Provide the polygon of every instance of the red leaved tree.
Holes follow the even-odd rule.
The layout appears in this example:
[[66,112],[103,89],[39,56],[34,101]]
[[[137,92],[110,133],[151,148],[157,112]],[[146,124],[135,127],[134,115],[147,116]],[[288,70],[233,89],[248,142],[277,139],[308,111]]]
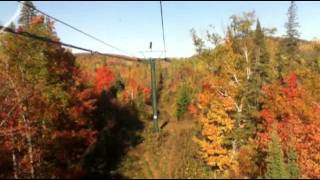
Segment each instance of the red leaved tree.
[[96,70],[95,83],[95,89],[98,94],[102,94],[100,93],[104,90],[107,91],[112,85],[114,80],[114,76],[111,70],[106,66],[102,66]]
[[296,74],[290,74],[285,80],[283,84],[275,83],[264,88],[264,92],[267,97],[263,100],[265,105],[263,110],[259,113],[264,121],[264,130],[258,133],[258,140],[260,148],[264,151],[267,149],[267,144],[270,140],[269,135],[273,125],[276,124],[276,130],[277,130],[282,143],[283,150],[286,154],[292,145],[297,151],[299,157],[298,159],[302,177],[305,178],[320,178],[320,156],[319,152],[320,148],[320,117],[315,113],[319,107],[315,105],[313,99],[304,87],[298,83]]

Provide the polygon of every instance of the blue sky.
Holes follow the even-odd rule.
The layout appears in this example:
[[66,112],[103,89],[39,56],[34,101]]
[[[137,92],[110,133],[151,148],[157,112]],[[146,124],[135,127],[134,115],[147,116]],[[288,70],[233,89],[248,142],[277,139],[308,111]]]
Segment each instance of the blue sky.
[[[36,7],[51,15],[71,24],[119,48],[129,52],[131,55],[142,56],[139,52],[148,50],[149,41],[153,41],[153,50],[163,50],[162,36],[159,1],[143,1],[131,2],[127,1],[117,2],[101,2],[69,1],[71,2],[34,1]],[[276,27],[278,31],[276,35],[282,35],[285,33],[284,24],[287,19],[286,15],[289,3],[284,1],[280,2],[256,2],[252,1],[244,2],[201,2],[195,1],[179,2],[172,1],[168,2],[164,1],[163,5],[164,21],[166,38],[167,56],[172,57],[185,57],[190,56],[195,53],[190,34],[190,29],[195,28],[200,34],[210,27],[208,25],[213,25],[218,33],[222,33],[224,28],[229,22],[229,18],[231,15],[254,10],[263,27]],[[300,25],[301,37],[308,40],[320,37],[320,15],[319,11],[320,7],[320,2],[302,2],[297,2],[298,10],[298,18]],[[64,42],[108,53],[122,53],[97,42],[61,24],[56,23],[56,30],[60,39]],[[0,22],[4,23],[13,15],[18,6],[18,2],[0,1]],[[160,55],[158,52],[151,55],[156,56]]]

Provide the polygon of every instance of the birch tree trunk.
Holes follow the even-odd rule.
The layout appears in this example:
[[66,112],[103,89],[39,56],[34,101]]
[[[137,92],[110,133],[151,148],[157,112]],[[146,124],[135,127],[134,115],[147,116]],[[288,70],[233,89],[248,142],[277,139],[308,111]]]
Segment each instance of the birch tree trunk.
[[[29,122],[24,113],[24,111],[21,115],[22,118],[24,123],[25,123],[27,129],[26,134],[28,146],[28,153],[30,161],[30,170],[31,178],[34,178],[34,168],[33,151],[32,138],[30,132],[30,127]],[[19,102],[18,102],[20,105],[22,110],[24,108],[22,104],[20,103],[23,103],[21,96],[21,95],[17,89],[17,88],[14,82],[10,76],[9,74],[8,77],[11,84],[12,88],[14,91],[17,97]]]
[[244,56],[245,54],[245,59],[247,64],[246,68],[247,80],[251,79],[250,78],[251,72],[249,61],[248,52],[248,50],[246,46],[243,48]]
[[[13,147],[12,151],[12,155],[13,169],[14,178],[17,179],[18,179],[18,172],[17,172],[18,170],[17,165],[15,151]],[[14,143],[14,136],[12,131],[11,133],[11,139],[13,145]]]

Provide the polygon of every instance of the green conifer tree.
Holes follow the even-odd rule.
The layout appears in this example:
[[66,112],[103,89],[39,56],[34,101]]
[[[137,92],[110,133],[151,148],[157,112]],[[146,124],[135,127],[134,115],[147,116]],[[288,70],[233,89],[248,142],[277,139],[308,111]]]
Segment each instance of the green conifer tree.
[[291,147],[290,149],[289,147],[288,158],[288,170],[290,178],[295,179],[299,179],[300,175],[299,167],[298,162],[297,154],[295,150]]
[[32,17],[36,15],[35,10],[32,8],[35,8],[34,3],[33,5],[32,1],[24,1],[23,4],[21,11],[21,13],[19,19],[19,24],[24,27],[28,27],[31,21]]
[[297,55],[298,51],[298,44],[299,32],[298,30],[299,24],[297,21],[297,7],[294,1],[291,1],[290,6],[287,13],[288,17],[288,21],[285,25],[286,29],[286,41],[285,39],[286,45],[286,52],[290,61],[296,60]]
[[283,155],[279,138],[275,130],[274,130],[271,135],[272,136],[272,140],[269,145],[267,161],[267,170],[265,178],[268,179],[288,179],[289,177]]
[[185,85],[184,85],[180,88],[179,92],[177,104],[176,107],[177,105],[176,115],[178,119],[182,117],[183,114],[187,111],[187,107],[191,100],[190,89]]
[[286,35],[284,39],[279,43],[278,52],[279,50],[279,55],[277,59],[278,63],[278,76],[280,80],[290,72],[296,69],[301,63],[298,55],[299,51],[298,44],[300,34],[298,30],[299,26],[299,24],[297,21],[297,7],[294,1],[291,1],[287,14],[288,18],[288,20],[285,24],[286,31]]
[[244,98],[244,115],[247,123],[245,131],[249,135],[253,133],[255,128],[259,122],[258,112],[262,110],[262,104],[260,100],[262,96],[261,89],[263,85],[270,83],[272,79],[272,75],[270,69],[269,54],[266,48],[265,39],[259,20],[257,20],[257,24],[254,39],[255,46],[253,62],[251,67],[252,71],[251,77],[248,81],[245,88]]

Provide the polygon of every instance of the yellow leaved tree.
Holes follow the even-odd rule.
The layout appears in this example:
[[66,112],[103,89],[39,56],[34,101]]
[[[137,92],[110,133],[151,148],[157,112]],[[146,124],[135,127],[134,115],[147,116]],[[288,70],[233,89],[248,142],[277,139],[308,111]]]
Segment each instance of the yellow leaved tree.
[[235,108],[233,99],[229,96],[225,96],[217,91],[217,87],[213,83],[214,79],[209,79],[207,84],[204,85],[202,93],[199,94],[197,104],[197,109],[198,121],[201,126],[201,133],[200,137],[195,137],[194,140],[200,147],[200,151],[199,153],[201,157],[212,169],[216,171],[218,176],[224,177],[228,177],[233,176],[230,174],[236,175],[238,171],[238,165],[236,159],[236,154],[232,145],[231,136],[233,132],[234,128],[234,121],[229,115],[230,112],[236,111]]

